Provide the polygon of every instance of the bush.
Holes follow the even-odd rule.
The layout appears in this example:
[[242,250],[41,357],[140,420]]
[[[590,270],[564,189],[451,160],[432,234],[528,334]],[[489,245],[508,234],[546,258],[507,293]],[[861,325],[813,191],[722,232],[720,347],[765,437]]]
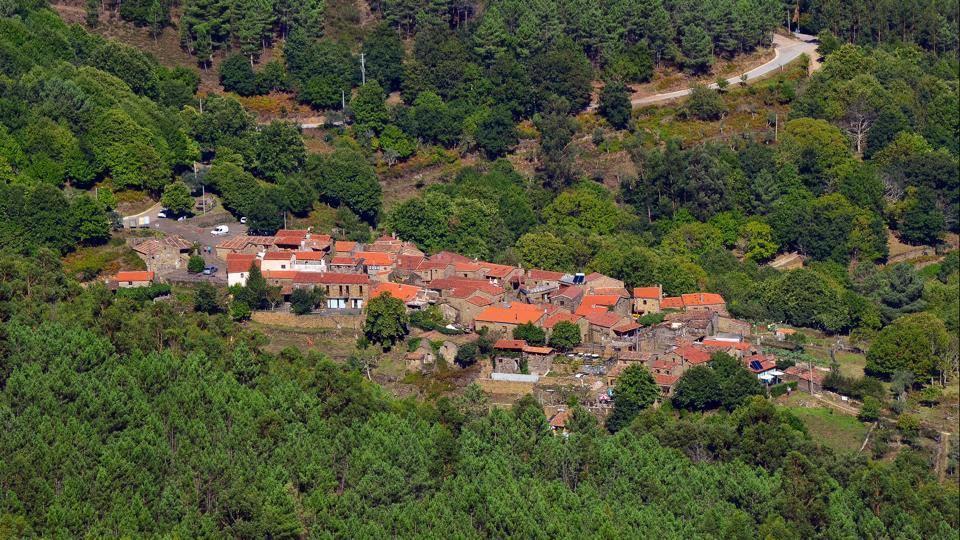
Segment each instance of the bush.
[[187,268],[188,272],[193,274],[199,273],[203,271],[206,265],[204,259],[200,256],[194,255],[189,258]]
[[462,345],[458,350],[455,358],[455,362],[462,367],[467,367],[475,363],[479,355],[479,347],[476,342],[472,342]]
[[795,388],[796,384],[795,382],[791,383],[783,383],[771,386],[769,390],[770,396],[774,398],[782,396],[786,394],[790,389]]
[[858,415],[858,419],[864,422],[873,422],[879,419],[881,407],[880,401],[876,398],[868,395],[864,400],[859,414]]
[[156,283],[145,287],[125,288],[121,288],[117,290],[117,296],[127,298],[139,302],[149,301],[159,297],[169,295],[171,291],[170,285]]
[[698,120],[711,121],[719,120],[727,110],[726,106],[721,97],[718,93],[701,85],[695,85],[691,91],[690,95],[685,107],[685,111],[688,116],[698,119]]
[[409,324],[415,327],[426,331],[435,330],[440,331],[445,328],[446,324],[442,314],[437,306],[431,306],[425,309],[411,313],[409,317]]
[[241,55],[232,55],[226,59],[220,67],[219,80],[224,89],[229,92],[234,92],[242,96],[252,96],[256,91],[256,77],[248,59]]

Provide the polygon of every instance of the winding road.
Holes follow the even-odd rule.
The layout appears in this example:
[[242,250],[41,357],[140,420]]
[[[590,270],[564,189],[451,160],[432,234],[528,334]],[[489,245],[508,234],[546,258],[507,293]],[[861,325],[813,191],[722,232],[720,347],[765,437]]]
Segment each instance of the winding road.
[[[747,72],[747,83],[749,84],[762,77],[778,70],[805,54],[811,57],[811,71],[818,69],[819,65],[816,61],[817,56],[816,51],[818,45],[815,36],[794,33],[789,36],[778,34],[773,34],[773,43],[775,54],[773,59]],[[691,93],[691,88],[636,98],[630,101],[633,107],[643,106],[685,97]],[[739,84],[741,80],[740,75],[726,80],[731,85]],[[596,108],[596,103],[592,103],[587,110],[592,110]],[[718,84],[714,83],[707,86],[716,90]]]

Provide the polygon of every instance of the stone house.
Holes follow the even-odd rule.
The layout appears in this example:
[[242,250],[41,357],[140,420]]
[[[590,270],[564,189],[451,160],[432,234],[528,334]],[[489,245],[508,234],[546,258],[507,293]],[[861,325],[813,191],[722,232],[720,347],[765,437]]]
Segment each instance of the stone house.
[[[192,243],[177,235],[170,235],[160,238],[151,238],[133,244],[132,248],[146,264],[149,271],[160,273],[182,269],[186,269],[190,253],[193,247]],[[131,239],[132,242],[141,239]]]

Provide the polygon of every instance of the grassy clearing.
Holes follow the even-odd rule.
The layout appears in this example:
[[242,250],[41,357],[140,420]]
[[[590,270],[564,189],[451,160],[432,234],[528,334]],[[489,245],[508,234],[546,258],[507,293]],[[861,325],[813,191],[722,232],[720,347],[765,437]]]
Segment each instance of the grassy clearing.
[[112,275],[120,270],[146,270],[146,265],[125,242],[123,238],[115,237],[106,244],[99,246],[82,247],[64,258],[63,263],[65,273],[75,277],[81,281],[90,281],[100,276]]
[[865,437],[869,427],[852,416],[846,415],[827,407],[811,406],[815,402],[808,395],[795,391],[791,396],[782,399],[780,403],[803,421],[813,439],[819,443],[838,451],[849,451],[856,452],[860,447]]
[[344,360],[354,351],[357,335],[355,331],[346,329],[339,331],[331,329],[295,329],[287,327],[281,327],[250,321],[249,325],[251,329],[263,334],[270,342],[264,347],[268,352],[277,353],[289,346],[300,350],[305,353],[310,350],[315,350],[323,353],[332,359]]

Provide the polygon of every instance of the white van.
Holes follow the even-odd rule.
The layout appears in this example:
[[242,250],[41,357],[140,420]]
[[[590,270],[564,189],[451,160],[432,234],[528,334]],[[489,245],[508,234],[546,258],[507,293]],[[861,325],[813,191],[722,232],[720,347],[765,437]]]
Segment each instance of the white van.
[[226,235],[229,231],[229,227],[225,225],[220,225],[211,230],[211,234],[214,235],[220,236],[222,235]]

